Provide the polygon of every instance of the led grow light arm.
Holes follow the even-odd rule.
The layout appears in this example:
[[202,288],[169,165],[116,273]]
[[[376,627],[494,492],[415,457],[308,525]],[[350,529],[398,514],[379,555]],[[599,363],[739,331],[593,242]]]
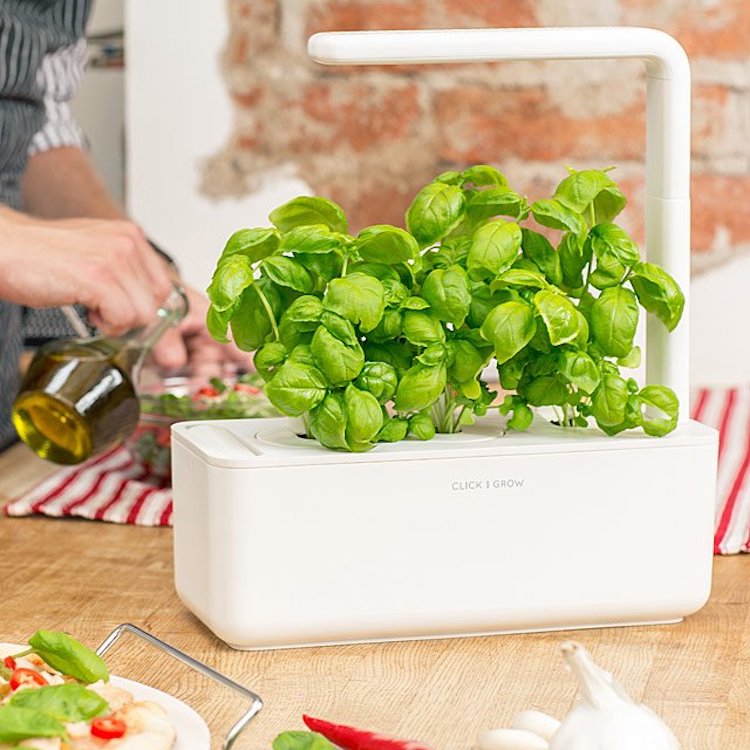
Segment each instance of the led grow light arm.
[[308,44],[309,56],[319,62],[331,65],[407,64],[570,59],[638,58],[644,60],[647,75],[646,236],[648,258],[668,270],[685,292],[686,304],[683,320],[675,331],[668,335],[659,322],[649,318],[647,330],[647,380],[668,385],[676,392],[681,404],[681,423],[687,420],[689,394],[688,390],[689,342],[687,301],[690,275],[690,68],[684,49],[670,36],[654,29],[618,27],[568,28],[386,31],[320,33],[311,37]]

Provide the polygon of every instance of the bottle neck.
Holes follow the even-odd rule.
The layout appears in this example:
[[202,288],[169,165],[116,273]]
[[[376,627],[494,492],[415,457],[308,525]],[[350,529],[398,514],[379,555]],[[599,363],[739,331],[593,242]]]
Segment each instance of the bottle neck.
[[178,284],[173,284],[170,294],[158,311],[155,320],[143,327],[133,330],[121,337],[123,348],[128,354],[128,358],[132,364],[134,375],[136,375],[147,355],[162,336],[172,327],[177,325],[187,314],[189,306],[184,290]]

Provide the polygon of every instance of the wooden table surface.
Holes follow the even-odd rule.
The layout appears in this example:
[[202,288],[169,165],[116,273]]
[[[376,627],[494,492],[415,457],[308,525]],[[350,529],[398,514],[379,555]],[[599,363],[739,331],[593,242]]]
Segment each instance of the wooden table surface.
[[[558,655],[557,646],[570,634],[554,633],[301,649],[254,653],[229,650],[183,607],[172,587],[171,530],[130,527],[74,520],[0,519],[0,640],[23,641],[38,628],[65,630],[96,647],[115,625],[129,620],[257,691],[266,704],[236,747],[268,750],[278,731],[302,728],[302,712],[423,740],[438,750],[468,750],[475,747],[478,731],[508,724],[517,711],[534,707],[562,717],[574,700],[575,688]],[[744,750],[750,747],[750,556],[716,559],[713,593],[707,607],[678,625],[587,630],[575,633],[602,665],[616,674],[635,698],[641,699],[663,716],[680,738],[683,750]],[[244,708],[241,701],[128,636],[107,657],[113,672],[151,683],[176,694],[201,712],[214,732],[214,744]],[[51,470],[20,445],[0,456],[0,502],[9,499]]]

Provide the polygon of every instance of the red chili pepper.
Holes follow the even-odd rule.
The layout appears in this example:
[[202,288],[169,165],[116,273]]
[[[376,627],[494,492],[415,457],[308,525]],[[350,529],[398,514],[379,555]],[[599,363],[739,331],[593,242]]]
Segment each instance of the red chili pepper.
[[319,733],[344,750],[432,750],[427,746],[419,742],[398,739],[344,725],[336,724],[320,719],[303,715],[303,721],[310,730]]
[[5,658],[3,663],[6,668],[11,670],[15,670],[17,665],[15,659],[11,656],[9,656]]
[[127,728],[125,722],[113,716],[105,716],[103,717],[97,717],[92,720],[90,731],[93,736],[104,740],[120,738],[124,736]]
[[9,682],[11,690],[16,690],[22,685],[34,685],[43,686],[48,685],[47,680],[38,672],[34,670],[25,668],[17,668],[10,676]]
[[219,391],[215,388],[211,387],[202,387],[197,391],[197,395],[204,397],[215,397],[219,395]]

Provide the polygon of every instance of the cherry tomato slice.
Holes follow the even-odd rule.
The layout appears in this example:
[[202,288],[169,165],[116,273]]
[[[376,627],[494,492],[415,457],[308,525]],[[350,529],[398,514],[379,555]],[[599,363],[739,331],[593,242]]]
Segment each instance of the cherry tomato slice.
[[121,720],[113,716],[106,716],[102,717],[95,717],[92,721],[90,732],[94,736],[101,739],[116,739],[124,736],[127,728],[125,723]]
[[197,395],[204,397],[215,397],[219,395],[219,391],[212,387],[202,387],[197,391]]
[[9,682],[11,690],[15,690],[22,685],[34,685],[43,686],[48,684],[47,680],[38,672],[34,670],[25,668],[16,668],[10,676]]
[[11,670],[15,670],[17,665],[15,659],[11,656],[9,656],[4,659],[3,663],[6,668]]
[[252,395],[256,395],[260,393],[260,389],[251,385],[243,383],[238,383],[234,385],[234,390],[238,392],[246,393]]

